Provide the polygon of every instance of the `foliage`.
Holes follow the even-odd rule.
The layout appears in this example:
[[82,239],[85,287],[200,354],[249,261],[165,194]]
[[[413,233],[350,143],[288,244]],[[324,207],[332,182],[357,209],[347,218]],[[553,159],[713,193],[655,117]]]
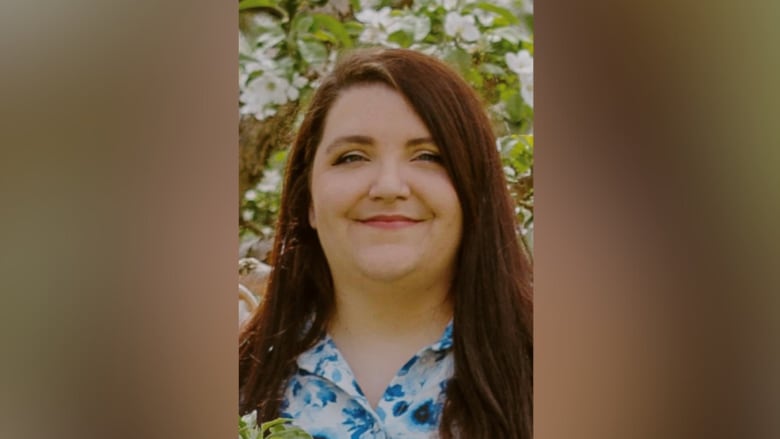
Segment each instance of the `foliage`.
[[272,421],[264,422],[258,427],[256,417],[256,411],[239,418],[239,422],[238,439],[260,439],[264,438],[271,439],[312,439],[312,436],[299,427],[288,424],[293,420],[284,418],[278,418]]
[[[285,108],[294,107],[293,116],[299,124],[301,114],[297,110],[305,105],[322,76],[332,69],[339,53],[352,47],[377,46],[411,48],[440,58],[455,67],[483,98],[494,125],[509,187],[515,201],[521,237],[530,245],[533,225],[533,10],[531,0],[474,1],[470,0],[349,0],[333,1],[311,0],[244,0],[239,3],[240,17],[239,48],[239,111],[242,118],[253,118],[260,123],[276,123],[274,118]],[[280,184],[288,144],[269,145],[275,153],[263,165],[263,178],[241,196],[241,234],[270,239],[278,207]]]

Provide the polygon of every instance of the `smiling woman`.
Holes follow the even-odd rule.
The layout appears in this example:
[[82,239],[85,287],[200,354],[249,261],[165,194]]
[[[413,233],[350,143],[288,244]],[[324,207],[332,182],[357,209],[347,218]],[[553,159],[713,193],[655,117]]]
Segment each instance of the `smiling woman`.
[[316,92],[290,154],[272,260],[274,265],[264,302],[241,333],[239,367],[240,413],[257,412],[264,421],[284,415],[319,438],[378,438],[481,437],[528,438],[532,436],[532,337],[531,266],[518,245],[513,211],[491,127],[477,96],[455,72],[436,59],[406,49],[360,50],[343,59]]
[[[455,261],[455,254],[461,238],[462,222],[461,209],[456,192],[440,159],[440,154],[425,125],[401,94],[384,85],[359,85],[345,91],[334,103],[326,119],[323,137],[315,155],[312,171],[312,203],[308,222],[317,230],[336,288],[343,295],[354,294],[361,297],[376,291],[370,300],[407,300],[420,307],[420,299],[431,299],[438,303],[446,303]],[[412,294],[423,286],[433,291],[423,296],[400,297],[399,291]],[[391,291],[384,297],[378,296],[391,285]],[[345,298],[349,305],[362,300]]]

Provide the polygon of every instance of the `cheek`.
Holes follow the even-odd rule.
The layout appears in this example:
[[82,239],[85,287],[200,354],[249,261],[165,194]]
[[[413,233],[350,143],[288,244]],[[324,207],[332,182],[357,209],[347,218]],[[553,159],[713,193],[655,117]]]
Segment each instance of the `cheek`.
[[[335,220],[338,220],[343,213],[344,205],[343,197],[334,185],[329,185],[330,182],[320,181],[320,190],[313,191],[308,213],[308,218],[310,226],[314,229],[321,231],[325,229],[330,229],[333,225]],[[312,184],[319,184],[316,180]]]

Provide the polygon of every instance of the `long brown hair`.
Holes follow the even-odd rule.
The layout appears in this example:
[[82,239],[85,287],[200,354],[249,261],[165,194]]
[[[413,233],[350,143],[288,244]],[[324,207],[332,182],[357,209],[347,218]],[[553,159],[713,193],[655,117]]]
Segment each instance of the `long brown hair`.
[[285,385],[296,369],[296,358],[323,336],[334,307],[334,293],[328,265],[314,229],[307,222],[311,200],[310,177],[314,155],[322,135],[327,112],[341,92],[356,84],[383,83],[405,96],[429,130],[439,149],[462,206],[464,232],[458,254],[452,289],[454,308],[454,376],[449,380],[440,429],[441,437],[488,438],[532,438],[533,355],[531,265],[517,241],[515,217],[490,122],[477,95],[455,71],[430,56],[404,49],[375,49],[357,51],[344,58],[318,88],[292,147],[288,161],[272,259],[273,268],[262,306],[240,334],[239,357],[240,414],[258,410],[258,419],[269,420],[278,416]]

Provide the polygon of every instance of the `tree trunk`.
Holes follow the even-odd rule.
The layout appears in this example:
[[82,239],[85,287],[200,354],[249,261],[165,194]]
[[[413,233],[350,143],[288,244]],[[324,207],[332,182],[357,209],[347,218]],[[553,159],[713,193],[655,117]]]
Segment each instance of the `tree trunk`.
[[288,147],[291,140],[290,130],[298,110],[298,102],[286,104],[280,107],[275,115],[260,122],[251,115],[242,116],[239,123],[239,219],[240,217],[240,208],[247,190],[255,186],[262,180],[265,167],[272,152]]

